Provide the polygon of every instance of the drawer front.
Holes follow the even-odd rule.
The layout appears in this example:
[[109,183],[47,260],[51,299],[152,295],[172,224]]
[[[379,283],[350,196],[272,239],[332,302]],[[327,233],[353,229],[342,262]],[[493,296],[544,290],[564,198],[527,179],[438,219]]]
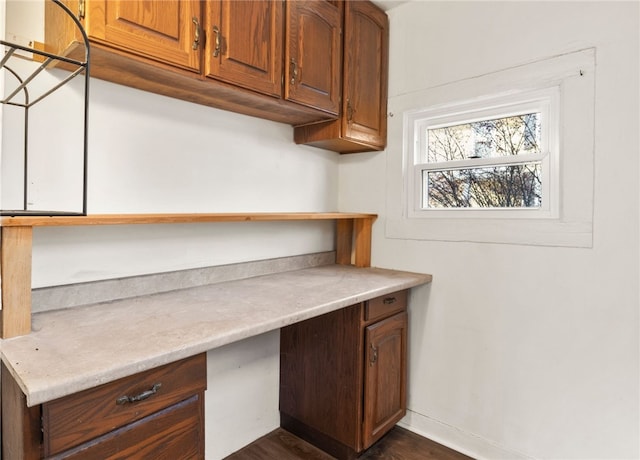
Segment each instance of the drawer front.
[[85,460],[90,459],[113,460],[119,459],[124,460],[143,459],[166,460],[195,460],[204,458],[204,413],[203,394],[201,393],[182,402],[153,414],[135,423],[121,428],[89,442],[48,458],[47,460]]
[[399,291],[372,299],[366,302],[365,307],[365,322],[370,323],[387,317],[406,309],[407,305],[408,290],[402,290],[404,291]]
[[163,366],[43,404],[43,419],[44,453],[50,455],[60,452],[117,429],[184,400],[197,393],[203,392],[206,388],[206,355],[202,354]]

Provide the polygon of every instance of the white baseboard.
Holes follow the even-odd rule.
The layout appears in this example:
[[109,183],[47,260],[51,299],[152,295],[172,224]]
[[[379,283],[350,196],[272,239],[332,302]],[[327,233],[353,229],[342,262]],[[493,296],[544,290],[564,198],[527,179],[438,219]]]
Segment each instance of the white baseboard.
[[533,460],[533,458],[521,453],[513,451],[497,445],[488,440],[474,434],[463,431],[455,427],[421,414],[408,410],[406,416],[400,421],[398,425],[409,430],[443,445],[476,459],[489,460]]

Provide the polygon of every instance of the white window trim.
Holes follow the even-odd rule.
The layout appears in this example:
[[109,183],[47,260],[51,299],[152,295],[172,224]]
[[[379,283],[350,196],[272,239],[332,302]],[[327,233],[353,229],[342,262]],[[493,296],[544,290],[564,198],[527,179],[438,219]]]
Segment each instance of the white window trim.
[[[596,58],[596,48],[587,48],[494,72],[408,93],[398,94],[389,98],[388,143],[386,151],[386,207],[384,215],[385,237],[395,239],[435,241],[470,242],[571,247],[592,247],[593,239],[594,172],[595,155],[594,146]],[[482,102],[487,100],[486,95],[532,92],[553,87],[560,87],[558,148],[561,154],[558,161],[558,201],[557,217],[531,218],[504,218],[464,217],[418,218],[409,214],[409,176],[412,172],[413,162],[406,154],[409,147],[404,131],[404,114],[427,107],[446,107],[464,101]]]
[[[480,101],[467,102],[404,112],[404,135],[407,140],[407,164],[414,163],[407,175],[408,185],[408,216],[412,218],[558,218],[559,148],[559,132],[558,128],[560,88],[556,86],[540,90],[491,96]],[[423,208],[422,203],[422,173],[426,170],[456,169],[469,167],[518,164],[541,160],[542,164],[543,207],[530,209],[524,208]],[[516,161],[511,157],[460,160],[437,164],[420,162],[420,155],[424,150],[422,131],[426,129],[476,121],[484,119],[504,117],[531,112],[540,112],[543,119],[541,137],[542,153],[519,156]]]

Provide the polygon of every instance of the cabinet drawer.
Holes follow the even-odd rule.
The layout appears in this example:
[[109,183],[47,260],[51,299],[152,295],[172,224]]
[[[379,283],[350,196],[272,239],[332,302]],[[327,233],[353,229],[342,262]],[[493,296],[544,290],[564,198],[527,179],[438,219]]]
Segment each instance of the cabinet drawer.
[[166,365],[43,404],[43,418],[44,454],[50,455],[63,451],[126,425],[184,400],[206,389],[206,355],[202,354]]
[[402,290],[404,291],[399,291],[372,299],[366,302],[365,307],[365,322],[370,322],[382,319],[407,308],[407,302],[408,290]]
[[48,458],[47,460],[75,460],[98,459],[104,460],[127,459],[182,460],[204,459],[203,412],[202,393],[177,404],[153,414],[133,424],[125,426],[98,438],[66,451]]

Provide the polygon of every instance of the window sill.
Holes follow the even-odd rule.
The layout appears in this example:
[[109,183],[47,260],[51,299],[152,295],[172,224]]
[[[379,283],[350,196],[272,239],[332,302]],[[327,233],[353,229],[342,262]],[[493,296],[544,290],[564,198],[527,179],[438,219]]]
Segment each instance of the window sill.
[[508,244],[588,248],[592,247],[592,222],[562,222],[558,220],[540,219],[469,219],[465,218],[447,219],[434,219],[388,218],[385,222],[385,237],[395,239],[422,240]]

